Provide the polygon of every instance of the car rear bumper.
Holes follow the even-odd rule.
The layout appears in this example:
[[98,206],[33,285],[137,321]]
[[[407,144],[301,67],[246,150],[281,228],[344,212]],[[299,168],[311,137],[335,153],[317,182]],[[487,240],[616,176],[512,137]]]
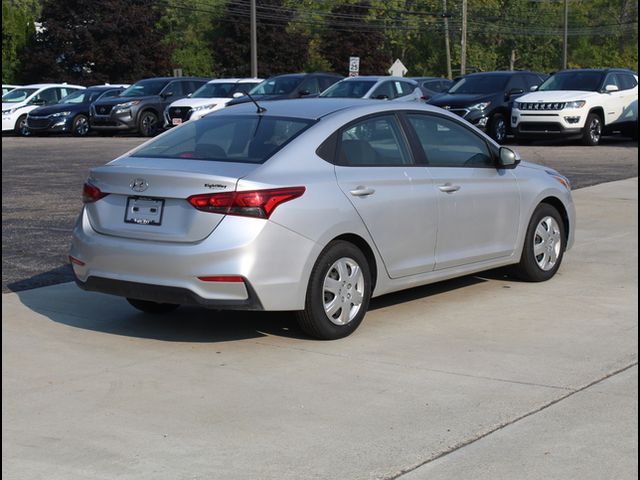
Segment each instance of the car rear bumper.
[[[97,233],[91,226],[87,215],[84,210],[74,229],[70,255],[76,260],[72,264],[78,283],[82,288],[105,293],[166,303],[185,303],[217,308],[280,310],[299,310],[304,308],[307,284],[313,264],[321,249],[318,244],[269,220],[229,216],[225,217],[211,234],[200,242],[188,243],[140,240]],[[235,276],[244,278],[244,282],[206,281],[198,277]]]

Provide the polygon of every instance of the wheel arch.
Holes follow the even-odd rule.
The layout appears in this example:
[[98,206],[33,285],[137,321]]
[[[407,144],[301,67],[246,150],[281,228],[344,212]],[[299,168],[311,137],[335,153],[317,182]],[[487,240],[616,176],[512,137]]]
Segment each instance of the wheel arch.
[[362,251],[369,265],[370,269],[372,285],[371,286],[371,292],[373,292],[376,286],[378,273],[377,268],[378,267],[375,255],[372,248],[364,238],[356,234],[349,233],[340,235],[332,239],[327,245],[337,241],[345,241],[354,245]]
[[572,227],[570,223],[569,215],[567,209],[562,201],[558,197],[548,196],[541,200],[539,204],[547,204],[555,208],[559,213],[562,219],[565,232],[565,242],[568,242],[570,235],[570,230]]
[[598,115],[603,123],[604,124],[606,123],[606,119],[604,111],[604,108],[601,106],[595,106],[590,109],[587,116],[590,114],[594,113]]

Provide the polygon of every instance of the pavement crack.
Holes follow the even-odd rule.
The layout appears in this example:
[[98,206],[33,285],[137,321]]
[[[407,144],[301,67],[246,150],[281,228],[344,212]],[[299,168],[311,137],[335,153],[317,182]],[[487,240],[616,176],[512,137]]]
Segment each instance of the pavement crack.
[[402,470],[389,476],[381,477],[381,480],[395,480],[426,465],[479,441],[498,431],[515,424],[527,418],[545,410],[576,394],[584,391],[606,380],[624,372],[638,365],[637,361],[634,362],[609,373],[583,386],[573,390],[566,394],[561,396],[511,420],[500,424],[483,433],[454,445],[446,450],[430,457],[422,462]]

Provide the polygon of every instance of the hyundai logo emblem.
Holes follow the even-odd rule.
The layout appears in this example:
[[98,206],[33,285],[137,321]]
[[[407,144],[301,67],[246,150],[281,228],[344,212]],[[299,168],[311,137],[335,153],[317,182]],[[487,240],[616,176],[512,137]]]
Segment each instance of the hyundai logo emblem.
[[145,179],[139,178],[135,178],[130,184],[130,188],[134,191],[138,192],[142,192],[146,190],[148,187],[148,183]]

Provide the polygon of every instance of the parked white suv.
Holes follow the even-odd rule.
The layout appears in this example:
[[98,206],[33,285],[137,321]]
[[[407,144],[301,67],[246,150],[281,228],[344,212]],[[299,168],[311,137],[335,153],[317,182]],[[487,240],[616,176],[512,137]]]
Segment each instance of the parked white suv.
[[165,125],[167,128],[178,125],[187,121],[198,119],[210,112],[224,108],[234,97],[238,93],[245,94],[264,80],[253,78],[246,78],[242,79],[234,78],[229,79],[218,79],[210,81],[194,92],[191,96],[177,100],[169,105],[164,111]]
[[36,108],[56,104],[64,97],[78,90],[86,88],[81,86],[63,83],[59,84],[33,84],[17,88],[2,96],[2,132],[13,131],[17,134],[25,136],[29,135],[30,131],[27,127],[26,122],[28,113]]
[[529,140],[556,137],[581,138],[584,144],[591,146],[598,144],[602,135],[619,132],[626,133],[637,139],[638,129],[638,77],[636,73],[623,69],[582,69],[560,71],[549,78],[534,92],[520,97],[514,102],[511,117],[511,126],[517,140],[522,143]]

